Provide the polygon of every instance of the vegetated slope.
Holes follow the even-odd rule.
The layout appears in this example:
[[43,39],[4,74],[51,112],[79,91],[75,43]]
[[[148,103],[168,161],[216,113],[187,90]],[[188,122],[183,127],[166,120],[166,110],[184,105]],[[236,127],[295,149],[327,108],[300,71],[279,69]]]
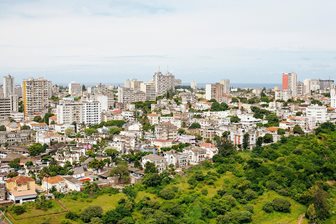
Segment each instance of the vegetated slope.
[[[106,210],[106,204],[101,205],[103,212],[95,207],[72,209],[72,203],[77,203],[79,195],[84,200],[96,201],[96,194],[102,195],[106,194],[102,190],[86,191],[72,195],[68,195],[61,199],[71,213],[60,216],[59,223],[81,223],[85,222],[113,224],[138,223],[231,223],[254,223],[258,224],[279,223],[286,223],[297,224],[300,220],[304,223],[335,223],[336,217],[336,187],[335,182],[336,172],[336,136],[335,125],[326,123],[316,130],[315,134],[282,138],[280,142],[263,147],[256,148],[252,151],[237,152],[235,148],[230,144],[225,135],[217,139],[219,154],[214,157],[213,162],[206,161],[200,165],[188,169],[183,175],[175,174],[173,169],[169,169],[165,172],[158,174],[154,164],[147,164],[143,181],[133,186],[126,187],[120,195],[118,199],[112,195],[111,200],[115,198],[114,205]],[[93,213],[91,218],[87,214],[87,210]],[[77,197],[71,202],[73,195]],[[301,220],[303,213],[305,218]]]

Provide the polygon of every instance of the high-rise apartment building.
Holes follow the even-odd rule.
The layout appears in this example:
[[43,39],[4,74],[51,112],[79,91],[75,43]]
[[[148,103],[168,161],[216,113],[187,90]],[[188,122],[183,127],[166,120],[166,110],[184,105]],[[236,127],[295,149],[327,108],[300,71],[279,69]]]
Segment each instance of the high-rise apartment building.
[[197,90],[197,85],[196,81],[193,80],[193,82],[192,80],[190,86],[192,90]]
[[282,90],[284,91],[288,90],[290,91],[292,96],[295,97],[297,94],[297,74],[295,73],[283,73],[282,78]]
[[146,100],[146,96],[144,92],[141,91],[137,91],[129,88],[122,87],[118,87],[118,102],[121,103],[125,104],[137,102],[144,101]]
[[156,95],[159,96],[166,94],[168,91],[175,90],[175,76],[172,74],[168,72],[166,75],[162,74],[159,70],[159,72],[156,72],[153,77],[154,82],[156,91]]
[[81,102],[77,101],[76,101],[72,98],[65,98],[58,104],[56,109],[57,119],[57,123],[60,124],[65,124],[69,125],[74,123],[79,124],[83,123],[82,116],[82,108],[83,106]]
[[224,85],[223,85],[219,83],[214,83],[216,84],[206,84],[205,92],[206,90],[205,98],[208,100],[215,99],[217,101],[221,102],[224,94]]
[[94,98],[97,101],[101,104],[101,110],[103,111],[107,111],[109,109],[108,100],[108,96],[104,95],[95,95]]
[[304,83],[299,81],[298,83],[297,81],[297,95],[301,96],[304,95]]
[[316,125],[324,123],[328,121],[329,119],[327,111],[327,108],[324,106],[315,105],[311,105],[306,108],[306,115],[308,119],[308,124],[310,129],[312,129],[316,127]]
[[331,87],[330,96],[331,102],[331,106],[332,108],[336,108],[336,88],[335,85],[332,89]]
[[41,78],[35,79],[31,78],[31,79],[24,80],[22,84],[22,91],[23,99],[24,111],[25,119],[29,119],[37,114],[45,113],[47,111],[49,104],[49,99],[51,96],[51,82],[45,79]]
[[12,95],[15,95],[15,88],[14,77],[10,75],[6,75],[8,76],[4,76],[3,81],[3,97],[6,98],[7,98]]
[[155,84],[152,82],[148,82],[146,83],[141,83],[140,88],[141,91],[145,93],[145,99],[149,101],[154,101],[156,98]]
[[130,81],[130,88],[134,90],[139,91],[140,89],[141,83],[144,83],[141,81],[139,81],[135,79],[134,79]]
[[223,93],[225,94],[229,94],[230,92],[230,80],[228,79],[224,79],[226,80],[221,80],[220,83],[221,84],[223,85]]
[[324,91],[329,90],[330,90],[333,85],[334,85],[334,80],[333,80],[327,79],[329,80],[319,80],[320,90]]
[[80,83],[72,82],[70,84],[69,82],[68,91],[71,96],[81,96],[82,94],[82,87]]
[[83,101],[82,114],[83,123],[86,124],[90,125],[94,124],[98,124],[101,122],[102,118],[102,114],[101,105],[99,101],[91,100],[86,100],[88,101]]
[[313,92],[318,91],[320,88],[320,84],[319,80],[315,79],[305,79],[304,82],[304,94],[306,95],[310,95],[312,91]]

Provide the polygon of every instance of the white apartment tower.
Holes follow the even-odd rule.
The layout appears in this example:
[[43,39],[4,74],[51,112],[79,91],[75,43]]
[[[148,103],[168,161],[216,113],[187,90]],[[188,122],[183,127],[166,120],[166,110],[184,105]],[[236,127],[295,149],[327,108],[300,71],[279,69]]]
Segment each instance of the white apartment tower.
[[190,86],[192,90],[197,90],[197,85],[196,81],[192,80],[194,81],[191,81],[191,85]]
[[144,101],[146,100],[146,96],[144,92],[140,91],[136,91],[132,89],[123,87],[118,87],[118,102],[121,103],[125,104],[137,102]]
[[140,89],[141,91],[145,93],[145,99],[148,101],[154,101],[156,99],[156,95],[155,86],[154,82],[150,81],[152,82],[142,83],[141,82]]
[[85,101],[83,101],[82,114],[82,119],[84,124],[92,125],[94,124],[98,124],[101,122],[102,118],[102,114],[101,105],[99,101],[89,100]]
[[15,88],[14,77],[10,75],[6,75],[8,76],[4,76],[3,81],[3,94],[4,98],[7,98],[12,95],[15,95]]
[[156,95],[159,96],[166,94],[168,91],[175,90],[175,76],[172,74],[168,72],[166,75],[162,74],[159,70],[159,72],[156,72],[153,77],[154,82],[156,91]]
[[82,94],[82,87],[80,83],[72,82],[70,82],[68,87],[68,91],[71,96],[81,96]]
[[24,114],[26,119],[30,118],[36,115],[37,114],[45,113],[47,111],[49,104],[49,99],[51,96],[51,82],[45,79],[41,78],[36,79],[30,78],[32,79],[25,80],[23,81],[22,86],[22,91],[24,110]]
[[83,106],[81,102],[76,101],[72,98],[64,98],[57,107],[56,109],[57,117],[57,123],[60,124],[67,124],[69,125],[74,123],[79,124],[83,123],[82,116],[82,108]]
[[317,124],[321,124],[328,121],[329,119],[327,115],[327,108],[324,106],[315,105],[311,105],[306,108],[306,115],[308,119],[309,124],[309,128],[311,129],[315,128]]
[[223,93],[225,94],[229,94],[230,92],[230,80],[228,79],[224,79],[226,80],[221,80],[220,83],[221,84],[223,85]]
[[331,107],[336,109],[336,89],[335,85],[332,89],[331,87],[330,95],[331,103]]

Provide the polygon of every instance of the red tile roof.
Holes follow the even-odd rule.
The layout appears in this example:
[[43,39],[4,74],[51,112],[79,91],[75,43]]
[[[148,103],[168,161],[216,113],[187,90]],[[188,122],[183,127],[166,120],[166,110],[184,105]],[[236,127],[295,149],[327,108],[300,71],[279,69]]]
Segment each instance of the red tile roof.
[[11,178],[6,181],[7,183],[14,182],[20,185],[25,184],[29,182],[33,181],[35,180],[30,177],[24,176],[17,176],[12,178]]

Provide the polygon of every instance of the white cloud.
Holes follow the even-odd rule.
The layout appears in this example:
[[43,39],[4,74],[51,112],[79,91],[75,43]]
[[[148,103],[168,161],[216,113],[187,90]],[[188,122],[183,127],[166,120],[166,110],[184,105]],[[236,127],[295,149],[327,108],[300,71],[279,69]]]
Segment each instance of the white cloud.
[[[266,74],[274,64],[273,72],[278,72],[279,63],[275,51],[307,52],[312,51],[336,51],[336,31],[332,23],[336,18],[333,11],[336,5],[335,1],[329,0],[322,1],[304,0],[291,1],[249,0],[172,0],[168,1],[158,0],[123,0],[101,1],[78,0],[64,1],[4,1],[0,3],[0,66],[6,72],[23,74],[25,72],[49,72],[53,74],[67,72],[75,67],[75,74],[91,74],[99,71],[103,76],[109,73],[118,74],[133,73],[138,72],[142,74],[152,71],[159,65],[171,67],[184,74],[197,73],[206,75],[226,73],[244,73],[250,70],[242,68],[249,66],[259,75],[263,67],[253,60],[257,51],[272,51],[271,58],[263,58],[268,62],[264,69]],[[325,71],[321,67],[321,73],[335,72],[329,68]],[[290,67],[296,70],[295,66],[284,66],[284,70]],[[213,58],[205,60],[202,56]],[[186,74],[186,80],[192,79]],[[231,64],[223,66],[222,62]],[[250,80],[243,77],[240,80]],[[310,60],[306,64],[315,62]]]

